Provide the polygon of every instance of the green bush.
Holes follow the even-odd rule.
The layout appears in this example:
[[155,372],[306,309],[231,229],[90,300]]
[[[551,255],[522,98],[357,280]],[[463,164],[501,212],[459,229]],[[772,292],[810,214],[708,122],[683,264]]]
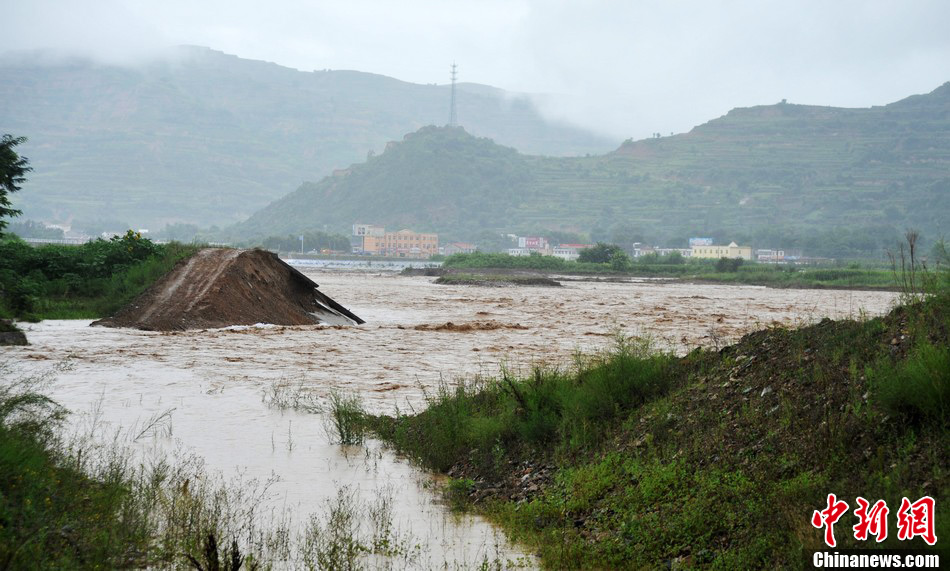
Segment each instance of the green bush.
[[868,372],[868,377],[872,384],[874,399],[893,414],[899,415],[914,423],[929,422],[946,427],[950,416],[950,348],[927,343],[923,343],[916,346],[906,359],[897,363],[892,363],[886,360],[880,362]]
[[724,257],[717,260],[715,267],[717,272],[737,272],[743,263],[743,258],[726,258]]
[[0,240],[0,314],[23,319],[40,318],[93,318],[111,314],[172,268],[181,259],[189,256],[197,250],[197,246],[176,244],[158,245],[129,230],[123,237],[116,236],[109,240],[98,240],[77,246],[50,245],[34,248],[17,239]]

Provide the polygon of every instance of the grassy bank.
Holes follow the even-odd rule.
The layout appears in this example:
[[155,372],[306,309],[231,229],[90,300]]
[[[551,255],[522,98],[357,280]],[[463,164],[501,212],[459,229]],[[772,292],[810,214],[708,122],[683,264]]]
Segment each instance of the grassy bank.
[[522,270],[573,275],[621,275],[635,277],[663,277],[683,280],[793,288],[866,288],[895,289],[900,286],[893,270],[880,267],[862,267],[856,264],[845,267],[806,267],[787,265],[750,263],[726,264],[716,260],[690,260],[680,257],[665,257],[652,256],[634,260],[621,271],[614,265],[569,261],[551,256],[512,256],[505,254],[474,253],[452,255],[445,260],[443,267],[453,271],[480,270]]
[[130,231],[125,236],[91,242],[77,246],[49,245],[35,248],[15,239],[0,240],[0,317],[13,317],[24,320],[97,318],[112,314],[172,268],[175,264],[197,251],[198,246],[175,243],[160,246]]
[[[372,429],[421,464],[450,474],[449,497],[459,505],[482,512],[539,553],[549,568],[650,568],[682,565],[731,569],[803,567],[808,550],[822,548],[822,532],[810,526],[812,511],[823,509],[826,495],[833,492],[852,509],[835,527],[839,547],[926,548],[923,540],[897,541],[895,523],[902,496],[914,501],[926,495],[936,498],[937,538],[950,534],[950,510],[946,508],[950,463],[950,292],[945,282],[926,298],[917,292],[905,292],[905,304],[884,317],[861,321],[823,322],[799,329],[774,328],[747,335],[737,344],[719,351],[697,350],[681,358],[651,350],[644,341],[619,339],[613,350],[593,358],[579,359],[570,370],[534,370],[531,374],[460,382],[431,396],[428,408],[420,414],[370,417]],[[851,534],[857,497],[885,500],[891,509],[891,534],[883,544],[856,541]]]
[[808,289],[812,288],[875,289],[896,290],[900,286],[893,271],[879,268],[802,268],[794,266],[784,266],[760,264],[742,265],[734,272],[703,271],[699,269],[693,273],[688,272],[682,276],[684,279],[708,282],[750,285],[762,285],[771,287]]

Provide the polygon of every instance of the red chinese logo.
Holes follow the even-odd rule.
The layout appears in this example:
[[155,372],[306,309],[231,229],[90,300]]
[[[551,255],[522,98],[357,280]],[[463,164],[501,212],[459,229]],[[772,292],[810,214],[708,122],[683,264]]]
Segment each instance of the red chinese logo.
[[912,504],[906,497],[902,498],[901,506],[897,513],[898,517],[898,540],[908,540],[918,536],[922,537],[927,544],[933,546],[936,542],[934,516],[936,512],[935,507],[935,500],[929,496],[925,496]]
[[[897,513],[898,539],[902,541],[920,537],[928,544],[932,546],[936,544],[935,524],[934,519],[936,512],[934,498],[925,496],[912,503],[906,497],[902,498],[901,506]],[[878,500],[873,505],[863,497],[856,497],[858,506],[853,512],[859,522],[852,527],[855,540],[864,541],[873,535],[879,544],[888,537],[888,526],[887,517],[889,510],[884,500]],[[826,509],[814,511],[811,522],[814,527],[820,529],[824,528],[824,542],[831,548],[837,547],[832,526],[850,509],[846,502],[838,500],[834,494],[828,494]]]
[[827,509],[819,511],[814,511],[811,524],[818,529],[825,528],[825,543],[830,547],[834,548],[836,544],[833,531],[833,526],[840,518],[845,513],[849,510],[848,504],[843,501],[837,501],[835,494],[828,494],[827,499]]
[[887,536],[887,515],[889,510],[884,500],[878,500],[870,510],[868,509],[870,505],[868,501],[862,497],[858,497],[856,501],[860,505],[854,512],[859,519],[859,523],[853,527],[855,540],[867,540],[869,534],[876,536],[876,541],[881,542],[885,540]]

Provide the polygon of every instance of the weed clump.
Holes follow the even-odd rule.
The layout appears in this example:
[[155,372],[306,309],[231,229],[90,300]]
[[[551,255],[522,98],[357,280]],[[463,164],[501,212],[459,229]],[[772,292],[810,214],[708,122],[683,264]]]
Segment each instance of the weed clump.
[[361,445],[365,439],[366,425],[365,421],[366,415],[360,396],[356,394],[347,394],[334,390],[329,394],[329,414],[325,417],[328,423],[327,428],[328,435],[334,443],[345,445]]
[[[354,489],[344,486],[337,490],[336,496],[327,500],[323,516],[312,516],[304,532],[296,562],[298,567],[312,570],[341,569],[355,570],[373,568],[415,568],[419,566],[422,553],[421,546],[413,541],[412,535],[402,535],[393,528],[393,498],[390,490],[380,490],[374,501],[360,502]],[[371,565],[374,561],[378,563],[386,563],[377,566]]]
[[159,414],[138,426],[110,435],[102,433],[103,426],[94,418],[88,433],[66,438],[60,435],[67,411],[38,391],[44,377],[18,377],[0,362],[0,569],[169,568],[191,564],[200,569],[253,569],[265,559],[286,558],[268,532],[260,528],[255,513],[270,484],[253,481],[223,482],[206,474],[200,459],[189,455],[170,461],[164,457],[148,462],[138,460],[131,445],[143,439],[170,436],[170,413]]
[[905,360],[893,362],[883,357],[875,367],[870,367],[868,372],[874,399],[891,414],[905,419],[913,424],[931,423],[946,428],[950,419],[950,347],[923,343],[913,348]]
[[428,466],[440,470],[447,470],[462,458],[485,471],[496,473],[505,468],[502,459],[515,449],[538,452],[547,455],[553,452],[576,453],[596,446],[610,423],[633,407],[665,394],[675,385],[677,378],[673,367],[674,357],[670,354],[652,351],[649,341],[618,336],[615,348],[609,352],[581,362],[574,371],[564,371],[554,368],[536,367],[528,377],[521,378],[504,369],[498,379],[477,378],[471,381],[460,381],[453,386],[442,384],[436,394],[428,396],[428,406],[424,414],[394,418],[374,417],[369,420],[373,428]]

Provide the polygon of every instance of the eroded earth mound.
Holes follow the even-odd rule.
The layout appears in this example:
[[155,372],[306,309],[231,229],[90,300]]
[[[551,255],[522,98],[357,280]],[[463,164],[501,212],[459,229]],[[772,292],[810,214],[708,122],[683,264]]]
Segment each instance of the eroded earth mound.
[[364,321],[318,290],[318,285],[269,251],[206,248],[179,264],[134,300],[111,317],[96,321],[92,325],[136,328],[146,330],[165,331],[222,327],[263,323],[282,325],[302,325],[322,323],[337,325],[359,324]]

